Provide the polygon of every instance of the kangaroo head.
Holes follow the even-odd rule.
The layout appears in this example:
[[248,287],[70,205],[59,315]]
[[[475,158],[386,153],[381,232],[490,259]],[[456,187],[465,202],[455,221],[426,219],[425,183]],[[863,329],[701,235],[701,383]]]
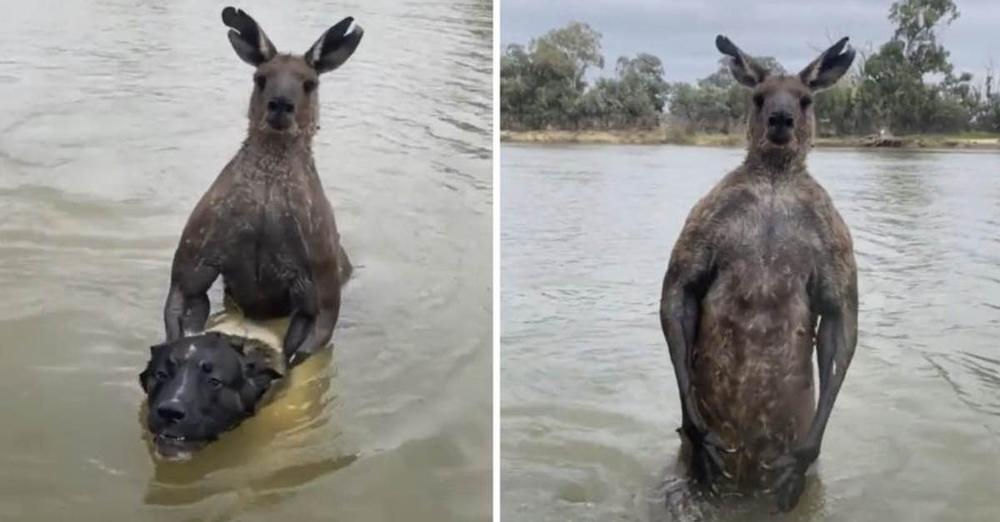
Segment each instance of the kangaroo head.
[[311,136],[317,127],[319,106],[317,92],[320,74],[337,69],[353,54],[363,35],[363,29],[355,24],[352,17],[345,18],[325,31],[303,55],[278,54],[274,45],[254,19],[241,10],[227,6],[222,12],[222,20],[230,29],[228,37],[237,55],[245,62],[255,67],[254,86],[248,113],[251,133],[258,132]]
[[813,103],[813,94],[833,85],[846,73],[854,59],[855,51],[847,46],[848,38],[844,37],[822,53],[796,75],[775,75],[754,61],[725,36],[719,35],[716,39],[716,46],[720,52],[727,56],[731,72],[738,82],[752,89],[752,103],[749,108],[748,121],[748,145],[750,154],[767,159],[784,160],[804,157],[810,148],[815,126]]

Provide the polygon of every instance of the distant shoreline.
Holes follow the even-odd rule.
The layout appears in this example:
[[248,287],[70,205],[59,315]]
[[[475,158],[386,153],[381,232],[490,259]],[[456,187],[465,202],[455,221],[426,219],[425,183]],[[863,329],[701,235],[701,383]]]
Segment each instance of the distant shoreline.
[[[669,129],[660,128],[651,130],[579,131],[557,130],[517,131],[501,130],[501,142],[514,143],[558,144],[634,144],[643,145],[666,144],[727,147],[742,147],[746,143],[743,134],[688,134],[673,132]],[[1000,134],[970,133],[950,135],[930,134],[879,138],[872,136],[822,137],[815,140],[816,147],[928,149],[975,149],[1000,150]]]

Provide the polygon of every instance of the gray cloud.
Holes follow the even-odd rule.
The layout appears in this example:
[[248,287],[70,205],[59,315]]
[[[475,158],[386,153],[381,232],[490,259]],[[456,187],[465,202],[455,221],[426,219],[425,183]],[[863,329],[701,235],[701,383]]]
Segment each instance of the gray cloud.
[[[891,1],[837,0],[788,0],[766,1],[727,0],[697,1],[615,0],[501,0],[501,44],[525,43],[549,30],[573,21],[585,22],[600,32],[605,59],[611,65],[618,56],[646,52],[659,56],[664,62],[668,81],[690,81],[707,75],[716,69],[719,56],[713,44],[716,33],[724,33],[750,54],[775,56],[789,70],[798,70],[824,48],[842,36],[850,36],[854,46],[862,50],[875,48],[889,38],[893,29],[887,17]],[[979,82],[991,58],[1000,69],[1000,3],[996,0],[956,0],[961,16],[949,26],[938,31],[958,71],[972,72]],[[602,74],[611,74],[607,64]]]

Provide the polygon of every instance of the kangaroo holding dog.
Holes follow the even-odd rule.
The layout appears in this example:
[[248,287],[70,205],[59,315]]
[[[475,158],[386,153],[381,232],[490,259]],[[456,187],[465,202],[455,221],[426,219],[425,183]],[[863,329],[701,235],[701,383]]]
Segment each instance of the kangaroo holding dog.
[[[140,378],[149,406],[147,424],[163,454],[199,447],[248,418],[286,366],[294,366],[329,343],[340,312],[341,287],[350,276],[351,265],[340,243],[331,204],[326,197],[313,160],[311,142],[318,127],[318,76],[338,68],[356,51],[364,31],[349,17],[332,26],[301,56],[279,54],[258,24],[244,12],[229,6],[222,11],[222,22],[231,29],[227,35],[238,57],[256,68],[248,114],[249,124],[246,141],[196,205],[184,229],[173,259],[169,291],[164,308],[166,343],[152,347],[151,360]],[[204,333],[210,309],[208,290],[221,274],[227,300],[247,319],[255,321],[286,317],[288,324],[275,361],[263,356],[251,341],[228,335]]]
[[228,37],[239,58],[256,68],[250,104],[247,140],[198,203],[188,221],[175,254],[164,314],[167,341],[173,341],[188,332],[201,332],[209,313],[208,289],[221,274],[227,295],[249,319],[264,319],[290,315],[291,321],[283,342],[283,353],[292,365],[325,345],[331,337],[340,309],[340,289],[352,270],[340,243],[332,208],[325,195],[312,157],[311,140],[318,127],[318,76],[341,66],[355,51],[364,32],[348,17],[327,30],[302,57],[278,53],[264,32],[248,14],[228,6],[222,13],[223,22],[231,28]]
[[[723,178],[690,212],[672,252],[662,287],[660,316],[679,390],[686,464],[693,478],[700,484],[742,492],[776,492],[778,508],[785,512],[798,504],[808,467],[818,458],[825,428],[856,348],[858,321],[857,273],[850,232],[824,189],[807,173],[806,160],[814,132],[813,93],[836,84],[855,58],[845,36],[796,75],[773,75],[721,34],[716,40],[717,49],[727,57],[735,80],[753,90],[748,119],[748,151],[743,164]],[[814,390],[812,359],[815,347],[819,380],[818,405]]]

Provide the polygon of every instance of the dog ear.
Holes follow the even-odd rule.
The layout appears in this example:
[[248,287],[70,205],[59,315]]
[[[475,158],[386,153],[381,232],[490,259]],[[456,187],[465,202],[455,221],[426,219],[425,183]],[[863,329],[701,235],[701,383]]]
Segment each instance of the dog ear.
[[217,332],[210,332],[207,334],[230,346],[242,355],[245,355],[245,347],[247,343],[247,339],[244,337]]
[[149,384],[148,386],[147,379],[149,376],[149,369],[148,367],[142,371],[139,375],[139,383],[141,387],[144,392],[148,392]]
[[283,378],[283,374],[273,367],[258,351],[254,350],[245,355],[242,366],[244,384],[240,394],[245,410],[248,414],[253,414],[259,401],[270,388],[274,381]]
[[260,370],[248,369],[252,374],[245,378],[239,394],[242,405],[246,414],[251,415],[255,413],[257,405],[270,388],[273,381],[282,377],[280,373],[270,368],[266,368]]
[[164,342],[163,344],[154,345],[149,348],[150,352],[150,358],[145,369],[139,374],[139,382],[144,392],[148,392],[149,384],[150,370],[155,361],[157,360],[159,355],[163,353],[167,346]]
[[283,378],[284,375],[261,358],[250,356],[244,366],[244,375],[248,380],[252,380],[262,386],[269,387],[273,381]]

